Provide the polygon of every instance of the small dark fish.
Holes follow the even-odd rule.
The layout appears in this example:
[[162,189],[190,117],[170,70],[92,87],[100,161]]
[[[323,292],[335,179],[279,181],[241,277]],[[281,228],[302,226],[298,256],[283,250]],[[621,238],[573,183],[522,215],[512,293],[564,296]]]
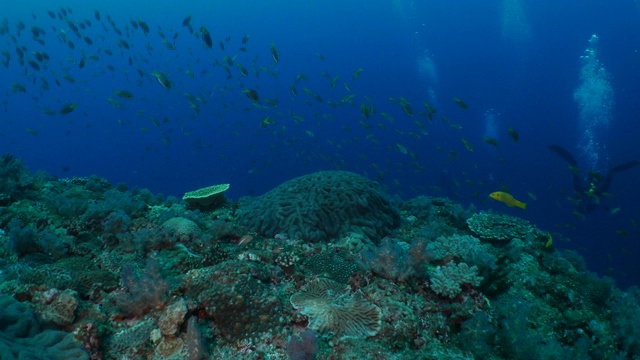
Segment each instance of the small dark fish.
[[5,59],[3,61],[3,65],[6,67],[4,68],[8,68],[10,61],[10,57],[11,59],[10,53],[8,51],[4,50],[3,52],[2,50],[2,55],[3,55]]
[[35,61],[31,59],[28,59],[27,62],[29,66],[35,70],[40,70],[40,68],[39,64]]
[[257,101],[259,100],[259,96],[256,90],[250,89],[246,89],[243,91],[247,96],[247,97],[253,101]]
[[361,112],[365,119],[368,119],[371,115],[372,112],[369,107],[365,104],[361,104]]
[[60,10],[60,12],[63,16],[67,16],[67,12],[64,8],[60,8],[59,12]]
[[274,44],[272,42],[270,46],[270,52],[271,50],[272,57],[275,63],[278,63],[279,61],[279,51],[276,49]]
[[508,128],[508,133],[510,136],[514,141],[514,142],[518,142],[519,140],[519,136],[518,132],[511,127]]
[[166,89],[170,89],[172,85],[172,83],[168,77],[163,73],[155,72],[154,71],[151,75],[155,77],[162,87]]
[[121,38],[118,43],[120,47],[124,47],[126,49],[130,49],[129,43],[125,40]]
[[77,108],[77,104],[73,103],[69,103],[64,106],[63,106],[59,112],[62,115],[66,115],[71,113],[72,112]]
[[130,66],[132,66],[133,63],[132,58],[130,55],[128,61]]
[[30,28],[33,37],[38,37],[41,35],[46,35],[46,34],[45,30],[39,27],[35,26],[31,26],[31,30]]
[[213,43],[209,31],[203,26],[201,26],[200,31],[202,35],[203,40],[208,48],[212,48]]
[[10,89],[12,92],[17,93],[19,92],[26,93],[26,88],[24,85],[17,83],[14,82],[11,86]]
[[16,47],[16,53],[18,54],[19,58],[23,58],[24,56],[24,52],[20,47]]
[[75,83],[75,79],[71,76],[67,74],[65,74],[61,76],[66,80],[71,83]]
[[79,33],[79,29],[78,28],[72,21],[68,20],[66,22],[70,29],[75,33]]
[[48,60],[49,60],[49,55],[45,52],[33,52],[32,54],[38,62],[42,63],[43,61]]
[[68,39],[67,44],[71,49],[75,49],[75,45],[70,39],[69,41]]
[[121,98],[126,99],[133,99],[134,97],[133,93],[130,92],[125,90],[118,90],[114,91],[114,93]]
[[139,27],[139,26],[136,20],[130,19],[130,23],[133,27],[133,28],[137,30]]
[[269,125],[273,124],[274,122],[272,118],[268,116],[266,117],[264,117],[261,122],[261,128],[265,128]]
[[454,97],[454,101],[458,106],[461,109],[466,110],[468,109],[468,105],[463,101],[460,99],[456,97]]
[[247,77],[248,77],[248,72],[246,68],[245,67],[238,63],[236,63],[236,66],[240,72],[242,76]]
[[143,31],[143,32],[145,35],[149,33],[150,29],[146,22],[142,21],[143,20],[138,19],[138,24]]
[[84,68],[86,63],[86,59],[85,55],[83,55],[79,63],[79,68]]
[[163,39],[163,44],[165,44],[169,50],[173,51],[174,49],[175,51],[175,45],[167,40],[165,39]]
[[405,103],[401,103],[401,106],[403,110],[407,115],[412,116],[413,116],[413,111],[409,104]]
[[338,81],[339,77],[337,74],[331,81],[330,84],[330,88],[333,89],[335,88]]
[[352,77],[354,80],[358,79],[358,78],[364,69],[362,68],[358,68],[354,73]]
[[250,35],[245,35],[242,39],[242,44],[245,45],[247,44],[250,38]]
[[100,21],[101,19],[101,15],[99,11],[98,10],[94,10],[94,16],[97,21]]
[[224,51],[225,49],[224,43],[221,41],[219,41],[219,47],[222,48],[220,49]]
[[56,17],[56,14],[52,11],[51,10],[47,10],[48,15],[53,19],[57,18]]
[[192,17],[190,14],[189,16],[185,17],[183,21],[182,22],[182,26],[185,27],[190,26],[190,24]]
[[490,137],[484,137],[483,140],[484,141],[488,144],[494,146],[498,146],[499,144],[498,140],[494,138]]
[[81,21],[78,25],[82,30],[86,30],[87,26],[82,22]]
[[93,43],[92,39],[86,36],[83,38],[85,42],[89,45],[92,45]]

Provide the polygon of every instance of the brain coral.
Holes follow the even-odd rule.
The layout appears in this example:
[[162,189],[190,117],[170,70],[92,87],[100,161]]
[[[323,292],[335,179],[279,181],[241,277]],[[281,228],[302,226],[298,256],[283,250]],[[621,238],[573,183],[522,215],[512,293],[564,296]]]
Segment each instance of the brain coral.
[[397,211],[392,205],[376,183],[354,173],[342,171],[322,171],[290,180],[259,197],[243,200],[238,213],[239,220],[248,227],[266,236],[274,236],[279,233],[285,233],[291,238],[299,238],[309,241],[318,242],[337,237],[347,236],[353,233],[360,233],[374,240],[382,238],[399,225],[400,218]]

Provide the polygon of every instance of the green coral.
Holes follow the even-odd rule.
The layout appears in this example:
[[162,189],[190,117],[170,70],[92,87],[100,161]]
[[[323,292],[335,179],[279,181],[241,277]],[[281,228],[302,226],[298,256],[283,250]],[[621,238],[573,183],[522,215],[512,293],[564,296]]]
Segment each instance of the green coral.
[[266,236],[272,237],[285,232],[289,238],[297,238],[313,242],[319,242],[350,235],[352,233],[360,233],[371,239],[380,239],[400,224],[399,214],[376,183],[354,173],[342,171],[323,171],[289,180],[258,198],[244,199],[238,212],[238,219],[246,226]]
[[515,238],[524,239],[529,235],[541,235],[539,230],[538,230],[526,220],[506,215],[482,212],[475,214],[468,219],[467,224],[470,230],[478,237],[485,240],[508,241]]
[[324,276],[341,283],[346,283],[353,273],[355,273],[358,269],[355,263],[344,258],[344,257],[333,251],[326,251],[311,256],[304,263],[306,269],[310,271],[314,274]]
[[477,275],[477,267],[475,266],[470,267],[464,263],[457,264],[453,262],[450,262],[445,265],[437,267],[430,276],[431,284],[431,289],[436,293],[449,298],[455,298],[462,290],[462,284],[469,284],[473,286],[478,286],[483,278]]
[[185,193],[182,199],[190,206],[194,208],[208,209],[217,207],[225,202],[224,192],[228,190],[231,184],[220,184],[199,189]]
[[201,231],[198,225],[194,222],[188,219],[181,217],[175,217],[165,221],[162,225],[162,227],[174,231],[177,236],[181,238],[194,238],[200,235]]

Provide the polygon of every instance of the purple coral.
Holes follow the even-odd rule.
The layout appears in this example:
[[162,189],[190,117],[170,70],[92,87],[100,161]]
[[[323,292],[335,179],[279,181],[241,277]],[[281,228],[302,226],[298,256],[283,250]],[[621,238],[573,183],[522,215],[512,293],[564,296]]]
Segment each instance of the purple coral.
[[146,313],[152,309],[161,309],[166,305],[167,297],[168,283],[163,279],[158,262],[154,260],[149,260],[142,274],[138,274],[135,270],[132,264],[125,265],[122,270],[122,282],[127,291],[122,293],[116,298],[116,302],[119,308],[129,314],[138,316]]
[[306,331],[301,332],[296,335],[292,335],[289,339],[286,345],[286,349],[289,356],[291,360],[309,360],[313,359],[317,350],[317,342],[316,333],[312,330],[307,329]]

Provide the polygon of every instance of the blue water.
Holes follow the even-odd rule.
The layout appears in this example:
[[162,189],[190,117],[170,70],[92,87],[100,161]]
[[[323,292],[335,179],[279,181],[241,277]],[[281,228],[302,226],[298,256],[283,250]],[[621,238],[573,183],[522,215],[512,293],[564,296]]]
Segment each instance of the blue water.
[[[1,5],[10,32],[0,36],[0,50],[7,50],[11,58],[8,67],[1,67],[0,150],[21,158],[30,168],[65,177],[97,175],[112,181],[180,197],[184,192],[213,184],[230,183],[229,198],[261,194],[290,178],[320,170],[345,168],[381,182],[389,192],[406,199],[419,195],[447,196],[463,204],[519,216],[554,234],[556,247],[579,250],[592,270],[611,275],[623,286],[640,283],[638,262],[640,233],[639,167],[616,174],[608,194],[601,197],[598,208],[586,214],[574,214],[572,176],[565,162],[546,147],[556,143],[574,154],[583,173],[592,166],[603,173],[615,165],[640,158],[637,95],[640,91],[640,7],[635,1],[522,1],[334,1],[310,2],[282,1],[192,1],[179,6],[169,1],[111,1],[107,3],[23,1]],[[598,34],[597,58],[613,95],[610,104],[589,92],[579,102],[573,95],[585,81],[580,75],[591,35]],[[15,47],[25,47],[28,60],[34,51],[46,51],[50,57],[38,70],[19,63]],[[525,212],[488,199],[489,192],[503,190],[528,203]],[[79,37],[57,15],[61,6],[73,10],[65,18],[76,25],[88,19],[92,24],[78,33],[93,40],[92,46]],[[196,36],[204,25],[213,37],[212,49],[180,24],[188,14]],[[165,90],[152,75],[153,71],[167,74],[174,86]],[[31,25],[45,29],[44,46],[31,39]],[[600,125],[591,127],[587,106],[600,110]],[[432,122],[425,119],[423,101],[437,109]],[[151,27],[148,35],[130,23],[139,18]],[[597,146],[584,147],[585,133],[591,128]],[[57,113],[69,102],[78,105],[68,116]],[[255,89],[261,99],[253,103],[243,90]],[[118,98],[116,90],[130,90],[134,99]],[[225,55],[232,59],[231,77],[224,71]],[[404,112],[400,98],[407,100],[414,116]],[[469,104],[467,111],[456,106],[454,96]],[[10,91],[14,83],[26,86],[26,93]],[[367,120],[362,113],[362,105],[376,111]],[[108,14],[123,35],[119,37],[106,19]],[[193,109],[185,93],[193,95],[200,112]],[[19,37],[15,28],[20,20],[27,26]],[[482,140],[487,135],[500,143],[494,147]],[[275,64],[270,49],[271,43],[280,54]],[[117,46],[121,37],[130,45],[130,50]],[[518,143],[508,133],[510,127],[519,133]],[[237,63],[248,69],[248,77],[242,76]],[[159,29],[175,50],[163,44]],[[473,146],[473,152],[466,150],[462,138]],[[109,97],[119,101],[119,108],[109,103]],[[251,35],[246,45],[240,44],[244,35]],[[358,68],[364,69],[356,80],[353,75]],[[340,101],[353,94],[352,103]],[[48,82],[48,89],[42,89],[42,78]],[[64,37],[76,45],[71,50]],[[307,80],[295,82],[302,73]],[[84,55],[86,66],[79,68]]]

